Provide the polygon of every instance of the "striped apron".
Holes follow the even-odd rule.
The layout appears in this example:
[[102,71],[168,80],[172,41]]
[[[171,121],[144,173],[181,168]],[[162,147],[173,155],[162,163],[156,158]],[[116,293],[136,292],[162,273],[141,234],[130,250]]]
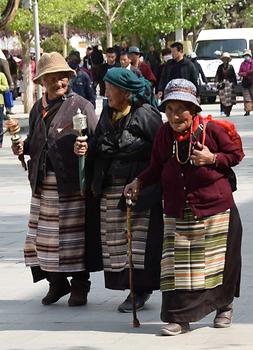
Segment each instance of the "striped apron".
[[214,215],[195,220],[190,208],[184,209],[184,215],[183,219],[178,219],[165,217],[165,227],[161,268],[161,288],[162,292],[176,290],[186,290],[190,291],[213,288],[222,284],[225,262],[225,257],[229,222],[230,210]]
[[[103,259],[104,271],[119,272],[129,267],[127,251],[128,247],[127,234],[127,213],[117,208],[120,199],[124,190],[126,179],[114,179],[112,184],[105,189],[101,201],[101,235]],[[132,212],[132,236],[133,234],[132,249],[133,255],[132,255],[134,267],[136,269],[144,269],[145,252],[146,248],[147,234],[149,226],[150,209],[146,211],[138,212]]]
[[44,271],[53,272],[75,272],[85,270],[84,260],[85,246],[84,228],[85,220],[85,202],[79,193],[75,193],[59,196],[57,188],[56,178],[53,172],[49,172],[43,181],[40,190],[40,194],[34,194],[32,197],[30,214],[27,237],[26,238],[24,252],[26,265],[31,267],[38,266]]

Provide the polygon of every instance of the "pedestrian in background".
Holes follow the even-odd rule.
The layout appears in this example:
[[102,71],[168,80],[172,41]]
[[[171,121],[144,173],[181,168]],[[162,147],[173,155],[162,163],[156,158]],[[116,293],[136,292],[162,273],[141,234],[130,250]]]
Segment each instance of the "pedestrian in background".
[[170,48],[166,48],[161,51],[162,56],[162,63],[159,65],[157,77],[156,90],[156,94],[158,91],[158,87],[160,83],[161,78],[163,71],[164,68],[166,63],[167,62],[172,59],[171,50]]
[[[47,294],[42,300],[42,304],[48,305],[56,302],[65,295],[71,293],[68,302],[69,306],[85,305],[87,301],[87,295],[90,289],[89,272],[86,268],[85,215],[85,199],[80,195],[79,172],[79,165],[78,158],[73,152],[73,147],[78,131],[73,130],[72,119],[79,108],[87,116],[88,134],[92,135],[95,129],[97,121],[93,105],[82,97],[72,92],[69,86],[69,80],[75,73],[68,65],[63,56],[56,52],[43,54],[39,61],[34,82],[42,84],[45,88],[45,95],[33,105],[29,118],[29,133],[26,139],[12,146],[14,154],[19,155],[23,154],[31,156],[28,162],[28,174],[32,191],[31,207],[28,232],[26,237],[24,253],[26,265],[30,267],[33,277],[33,282],[37,282],[46,278],[49,283],[49,290]],[[72,277],[70,286],[68,276]]]
[[241,148],[233,142],[227,132],[223,127],[210,121],[203,130],[203,119],[199,114],[201,108],[196,97],[196,87],[190,82],[184,79],[176,79],[167,84],[160,109],[165,112],[168,122],[161,127],[156,135],[152,152],[150,165],[130,184],[126,186],[124,193],[132,193],[133,200],[137,199],[139,194],[148,186],[161,181],[163,192],[165,220],[161,274],[162,305],[161,320],[168,323],[161,328],[161,335],[176,335],[189,331],[189,323],[200,320],[211,312],[216,311],[213,327],[224,328],[231,326],[233,308],[232,304],[234,297],[239,297],[241,265],[241,241],[242,229],[239,214],[233,198],[231,186],[226,174],[230,167],[238,164],[243,155]]
[[0,72],[0,148],[2,148],[3,138],[3,128],[4,110],[4,97],[3,95],[4,91],[8,90],[9,88],[7,79],[4,73]]
[[239,75],[242,79],[242,87],[243,91],[244,107],[245,112],[244,116],[248,116],[253,109],[253,63],[251,50],[244,50],[243,52],[243,56],[244,60],[241,64],[239,71]]
[[111,48],[107,48],[106,53],[106,62],[102,64],[99,75],[100,94],[100,96],[105,96],[105,86],[104,77],[108,70],[115,67],[120,67],[120,62],[119,64],[116,60],[117,56],[115,49],[116,48],[109,47]]
[[80,56],[75,55],[71,54],[67,57],[67,61],[70,67],[74,70],[76,74],[71,77],[69,84],[73,92],[74,92],[83,97],[87,100],[91,102],[93,105],[95,109],[96,107],[96,96],[92,87],[92,82],[88,74],[83,71],[80,66],[81,61]]
[[217,83],[217,87],[219,91],[220,105],[221,115],[229,117],[233,106],[236,104],[236,99],[235,86],[237,85],[237,81],[236,76],[233,65],[229,63],[232,60],[230,55],[228,52],[224,52],[221,57],[222,64],[218,68],[216,74],[215,80]]
[[184,57],[183,46],[181,42],[174,42],[170,47],[171,49],[172,59],[166,62],[162,73],[158,88],[158,92],[157,95],[159,99],[163,96],[163,92],[166,86],[172,79],[176,79],[181,78],[186,79],[192,82],[196,87],[198,92],[197,74],[193,64],[190,60]]
[[145,58],[145,62],[150,65],[150,67],[156,78],[157,79],[158,74],[158,70],[161,63],[160,55],[159,52],[156,51],[154,46],[153,44],[149,46],[149,51],[147,54]]
[[154,87],[156,83],[156,78],[149,65],[148,65],[144,62],[141,61],[142,52],[141,52],[139,48],[135,46],[131,46],[130,48],[129,46],[128,54],[130,58],[131,62],[131,65],[136,69],[140,70],[140,71],[145,79],[149,80],[153,86]]
[[[152,99],[151,84],[142,77],[138,78],[133,72],[124,68],[111,68],[104,77],[106,88],[106,94],[109,103],[103,108],[91,147],[88,151],[88,159],[90,158],[94,161],[91,187],[96,196],[101,196],[101,232],[103,261],[105,277],[105,287],[114,290],[122,290],[129,289],[129,271],[127,237],[127,221],[126,206],[123,191],[126,184],[130,181],[143,169],[148,165],[154,138],[157,131],[162,124],[161,116],[157,109],[151,105],[156,102]],[[137,310],[142,309],[153,290],[159,289],[161,248],[163,229],[162,201],[159,183],[146,190],[133,208],[132,219],[134,279],[134,287],[136,294],[136,304]],[[118,308],[118,312],[132,312],[132,306],[130,293],[127,298]],[[85,155],[85,148],[80,148],[77,140],[75,152],[80,155]],[[91,220],[97,220],[94,216]]]

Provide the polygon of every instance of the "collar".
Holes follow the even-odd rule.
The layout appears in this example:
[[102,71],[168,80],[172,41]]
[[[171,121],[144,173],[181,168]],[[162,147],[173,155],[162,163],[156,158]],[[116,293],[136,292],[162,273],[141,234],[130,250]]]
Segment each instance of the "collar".
[[131,109],[131,105],[128,105],[123,111],[117,112],[119,111],[114,111],[112,115],[112,122],[113,124],[117,122],[119,120],[123,118],[129,114]]

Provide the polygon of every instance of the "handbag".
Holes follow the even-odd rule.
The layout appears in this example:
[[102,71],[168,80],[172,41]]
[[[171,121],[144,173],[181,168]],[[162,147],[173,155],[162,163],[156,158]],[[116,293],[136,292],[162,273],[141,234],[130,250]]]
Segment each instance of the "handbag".
[[244,78],[243,76],[242,83],[242,87],[247,89],[251,87],[252,83],[251,84],[251,80],[250,78],[245,76]]
[[4,102],[5,107],[8,108],[12,108],[14,106],[13,101],[13,95],[11,90],[7,90],[3,92]]

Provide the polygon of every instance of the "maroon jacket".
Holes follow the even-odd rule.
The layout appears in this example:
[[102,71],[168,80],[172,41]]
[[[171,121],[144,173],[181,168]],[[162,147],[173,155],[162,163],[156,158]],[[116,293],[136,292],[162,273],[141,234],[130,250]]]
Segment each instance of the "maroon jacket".
[[168,122],[160,127],[157,133],[153,147],[150,166],[138,176],[143,188],[159,181],[160,180],[163,188],[164,202],[164,213],[170,217],[182,217],[184,209],[186,205],[190,206],[196,218],[213,215],[233,207],[234,203],[230,185],[226,177],[223,172],[226,168],[237,165],[240,159],[240,154],[233,142],[231,140],[224,128],[213,123],[208,123],[206,130],[206,139],[205,144],[212,153],[216,153],[217,157],[216,165],[202,166],[198,167],[188,163],[184,165],[179,164],[172,152],[174,139],[173,131]]

